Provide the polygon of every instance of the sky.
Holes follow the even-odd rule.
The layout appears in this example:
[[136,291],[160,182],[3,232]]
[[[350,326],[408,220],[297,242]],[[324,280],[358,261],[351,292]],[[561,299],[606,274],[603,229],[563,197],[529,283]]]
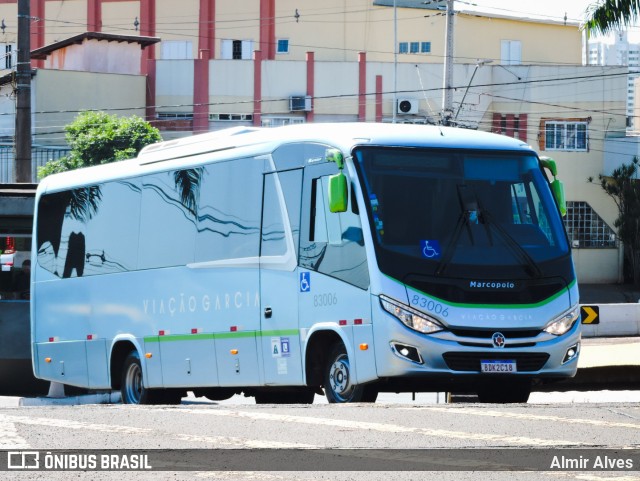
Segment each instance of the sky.
[[[588,8],[599,3],[604,0],[456,0],[456,9],[478,9],[499,14],[518,16],[520,14],[524,16],[529,15],[539,16],[553,20],[562,21],[566,13],[568,21],[582,23],[585,19]],[[633,42],[640,42],[640,28],[636,26],[629,29],[629,40]]]
[[539,15],[553,18],[561,21],[566,13],[569,20],[582,22],[585,16],[585,12],[589,6],[598,2],[598,0],[489,0],[465,0],[463,1],[456,1],[458,8],[477,6],[476,8],[488,9],[490,7],[497,12],[501,11],[505,14],[513,15],[517,15],[518,13]]

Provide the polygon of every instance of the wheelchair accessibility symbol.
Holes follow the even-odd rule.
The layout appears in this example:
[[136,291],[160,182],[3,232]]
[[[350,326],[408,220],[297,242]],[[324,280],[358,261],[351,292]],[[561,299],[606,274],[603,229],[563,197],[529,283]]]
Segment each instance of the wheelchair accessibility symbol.
[[311,287],[310,282],[310,272],[300,272],[300,292],[310,292]]
[[441,258],[441,250],[439,242],[436,240],[421,240],[420,243],[422,256],[426,258],[437,259]]

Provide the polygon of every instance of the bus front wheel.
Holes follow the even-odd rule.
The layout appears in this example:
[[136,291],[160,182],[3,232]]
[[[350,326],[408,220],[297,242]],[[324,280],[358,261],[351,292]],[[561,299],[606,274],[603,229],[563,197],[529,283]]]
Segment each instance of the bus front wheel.
[[329,403],[368,402],[375,402],[378,393],[374,386],[360,385],[355,384],[349,358],[344,345],[342,342],[337,342],[333,346],[327,359],[325,368],[324,385],[325,394]]
[[186,393],[178,389],[149,389],[144,387],[143,378],[143,373],[138,352],[134,350],[127,357],[124,363],[121,382],[121,395],[123,404],[179,404],[182,398]]
[[127,357],[124,363],[121,384],[122,403],[127,404],[145,404],[149,403],[150,393],[148,389],[143,386],[143,373],[138,352],[134,350]]

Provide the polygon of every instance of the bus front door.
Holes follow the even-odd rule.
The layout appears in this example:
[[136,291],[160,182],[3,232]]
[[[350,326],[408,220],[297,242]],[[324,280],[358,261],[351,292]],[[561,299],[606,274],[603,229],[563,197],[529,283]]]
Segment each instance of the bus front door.
[[266,174],[264,180],[264,191],[261,240],[260,264],[261,304],[261,343],[262,349],[264,381],[266,385],[283,386],[299,385],[303,382],[301,347],[298,320],[298,300],[299,286],[297,268],[297,248],[299,233],[301,184],[302,180],[302,168],[284,172]]

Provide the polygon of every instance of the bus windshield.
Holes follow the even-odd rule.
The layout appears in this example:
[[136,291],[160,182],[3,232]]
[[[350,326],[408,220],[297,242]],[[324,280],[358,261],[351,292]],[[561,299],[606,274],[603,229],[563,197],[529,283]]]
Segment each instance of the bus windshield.
[[[421,273],[436,276],[491,276],[493,271],[500,277],[500,272],[524,278],[537,278],[551,274],[542,270],[543,263],[568,256],[568,246],[561,219],[537,159],[532,153],[411,148],[365,147],[356,150],[354,154],[366,201],[379,265],[394,265],[395,274],[403,277],[418,268]],[[396,271],[404,264],[406,273]]]

